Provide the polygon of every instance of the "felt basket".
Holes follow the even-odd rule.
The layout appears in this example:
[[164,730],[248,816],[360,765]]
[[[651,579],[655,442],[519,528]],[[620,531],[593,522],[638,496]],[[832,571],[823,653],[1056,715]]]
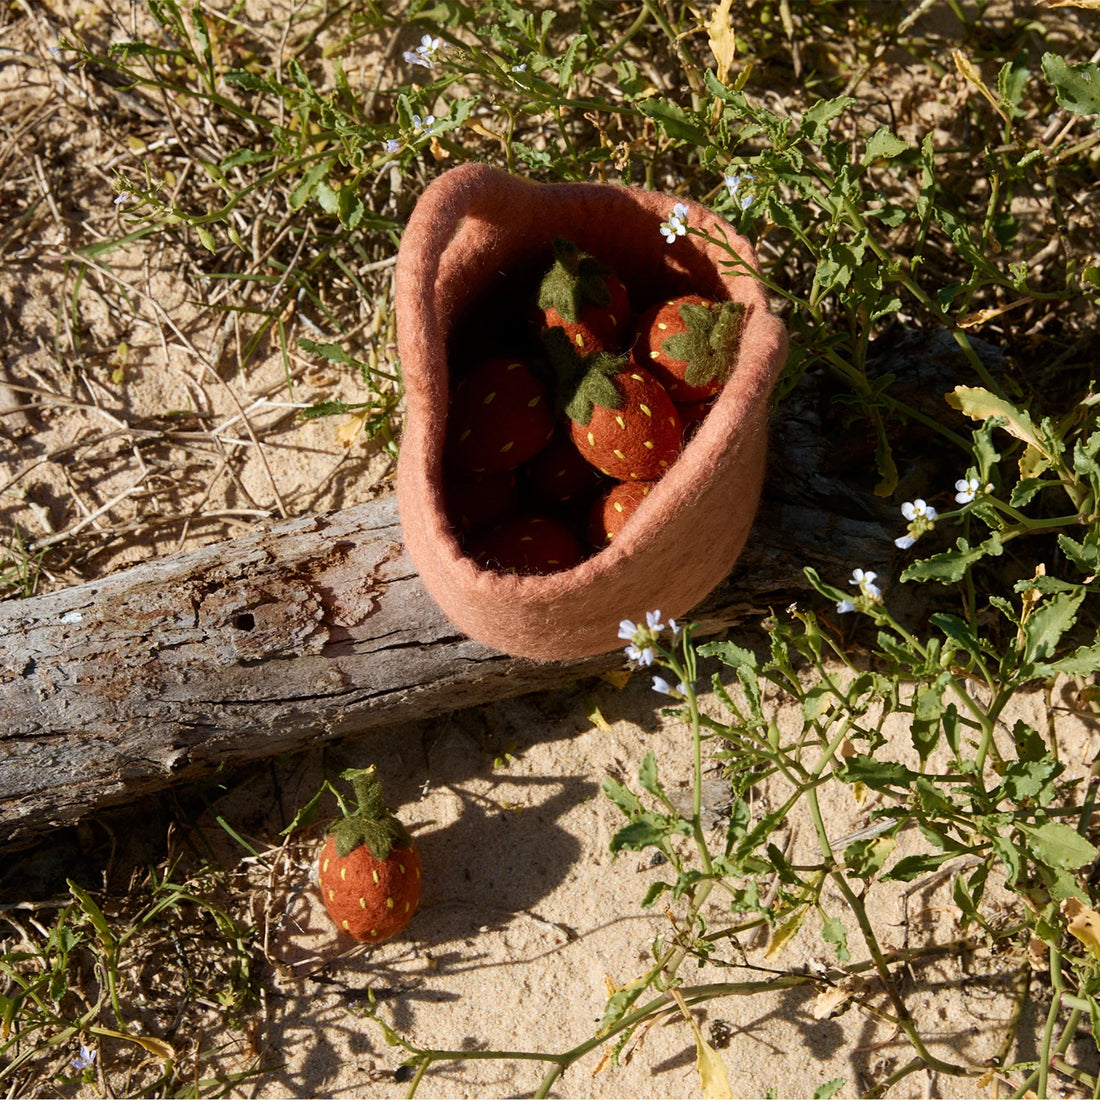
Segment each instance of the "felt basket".
[[[706,207],[687,201],[687,224],[728,241],[746,266],[736,263],[724,249],[691,234],[668,243],[659,231],[680,199],[652,191],[605,184],[537,184],[484,165],[466,164],[443,173],[421,194],[404,233],[397,259],[395,293],[398,349],[408,402],[397,472],[398,504],[406,547],[426,589],[454,625],[469,637],[509,655],[545,660],[575,659],[610,652],[624,644],[617,634],[622,619],[641,620],[649,609],[680,618],[728,576],[749,534],[758,503],[765,465],[767,402],[788,350],[785,328],[769,310],[749,243]],[[636,313],[661,299],[687,293],[745,302],[746,311],[738,359],[724,388],[680,455],[609,546],[570,569],[543,575],[515,575],[483,568],[465,552],[445,506],[445,444],[451,359],[499,351],[498,344],[531,318],[522,296],[536,285],[557,236],[564,236],[621,274]]]

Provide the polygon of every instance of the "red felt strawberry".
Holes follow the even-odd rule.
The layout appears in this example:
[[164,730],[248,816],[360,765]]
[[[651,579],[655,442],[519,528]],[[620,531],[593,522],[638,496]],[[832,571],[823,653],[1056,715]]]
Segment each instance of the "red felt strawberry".
[[500,519],[515,508],[519,500],[519,483],[516,471],[507,471],[500,473],[448,478],[446,485],[446,494],[448,513],[451,519],[460,530],[468,532],[481,528]]
[[562,328],[578,354],[587,355],[599,350],[618,351],[624,345],[631,317],[628,293],[622,281],[609,269],[565,239],[559,237],[554,244],[555,262],[540,284],[537,303],[542,315],[544,329]]
[[319,855],[319,883],[325,907],[338,928],[358,940],[377,944],[401,932],[416,911],[421,889],[421,862],[406,829],[385,806],[380,782],[373,767],[343,773],[355,791],[358,809],[335,824]]
[[710,398],[722,388],[737,360],[744,310],[742,303],[726,301],[716,302],[694,295],[686,295],[663,302],[646,311],[639,321],[633,352],[636,361],[645,366],[662,382],[676,403]]
[[595,501],[590,512],[588,532],[591,543],[598,550],[613,540],[653,487],[653,482],[620,482],[605,492]]
[[668,393],[651,374],[630,362],[599,352],[585,363],[586,370],[575,385],[565,405],[571,435],[581,454],[600,471],[618,480],[653,481],[659,479],[679,455],[682,445],[681,421]]
[[526,464],[521,471],[526,489],[533,498],[552,509],[576,502],[587,503],[605,482],[596,469],[582,457],[569,434],[563,430],[556,433],[550,444]]
[[493,474],[515,469],[545,446],[554,431],[554,416],[549,390],[526,362],[518,358],[498,357],[482,361],[456,384],[451,404],[448,432],[448,458],[454,469],[470,474]]
[[484,566],[500,572],[526,574],[548,574],[571,568],[582,560],[583,552],[579,542],[566,525],[552,518],[540,516],[528,516],[499,525],[474,544],[470,552]]

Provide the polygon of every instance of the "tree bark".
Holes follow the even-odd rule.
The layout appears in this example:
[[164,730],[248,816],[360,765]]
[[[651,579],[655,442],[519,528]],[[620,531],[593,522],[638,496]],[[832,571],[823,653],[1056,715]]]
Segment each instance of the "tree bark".
[[[506,697],[551,688],[625,664],[621,652],[578,662],[546,663],[510,658],[460,636],[425,592],[404,552],[394,500],[387,498],[335,513],[291,519],[223,544],[144,563],[107,578],[45,595],[0,604],[0,847],[10,846],[99,809],[231,765]],[[815,418],[786,414],[773,426],[771,470],[754,532],[733,574],[694,614],[701,634],[713,634],[807,593],[804,565],[843,585],[854,564],[880,564],[893,533],[882,502],[822,474],[823,436]]]

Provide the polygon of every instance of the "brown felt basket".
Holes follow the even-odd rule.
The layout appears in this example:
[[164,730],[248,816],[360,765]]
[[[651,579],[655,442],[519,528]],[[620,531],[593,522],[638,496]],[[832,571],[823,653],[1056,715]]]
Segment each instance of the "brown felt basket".
[[[765,463],[767,400],[785,360],[788,339],[781,321],[769,312],[762,285],[722,248],[689,234],[667,244],[659,229],[680,199],[651,191],[604,184],[536,184],[483,165],[467,164],[443,173],[421,195],[403,236],[396,271],[397,339],[407,396],[407,418],[398,464],[398,502],[407,550],[429,593],[456,627],[473,639],[511,655],[546,660],[572,659],[608,652],[624,644],[617,636],[621,619],[642,620],[647,610],[660,610],[665,617],[682,617],[728,575],[746,541],[757,507]],[[452,361],[478,354],[478,333],[490,353],[494,327],[482,316],[486,301],[503,302],[504,327],[526,317],[516,289],[533,287],[559,234],[615,269],[627,284],[636,313],[663,298],[689,293],[744,302],[747,310],[738,361],[711,410],[681,454],[611,544],[573,568],[549,575],[513,575],[484,569],[464,553],[444,505],[444,447]],[[752,270],[757,266],[749,244],[707,208],[687,201],[689,226],[725,239]]]

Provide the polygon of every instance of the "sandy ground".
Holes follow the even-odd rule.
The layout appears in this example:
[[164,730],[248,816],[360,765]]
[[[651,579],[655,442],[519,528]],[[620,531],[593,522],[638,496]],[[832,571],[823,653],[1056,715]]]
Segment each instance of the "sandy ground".
[[[403,1050],[387,1046],[381,1028],[361,1015],[370,989],[380,1018],[416,1045],[439,1050],[567,1051],[591,1037],[611,990],[646,971],[654,937],[671,935],[675,909],[639,907],[648,885],[668,872],[644,853],[609,854],[609,840],[625,820],[598,787],[606,774],[634,786],[641,759],[653,751],[672,797],[689,798],[690,738],[686,724],[661,714],[647,677],[638,674],[623,690],[603,681],[508,701],[341,746],[327,761],[329,768],[376,763],[423,856],[426,877],[421,909],[405,932],[387,944],[363,950],[332,930],[309,878],[317,843],[307,834],[274,857],[280,887],[271,898],[268,950],[273,966],[257,1048],[281,1066],[240,1095],[397,1096]],[[920,948],[971,935],[974,947],[958,957],[931,957],[894,970],[932,1052],[946,1060],[973,1066],[1034,1056],[1035,1012],[1044,1012],[1045,989],[1030,975],[1024,946],[993,952],[960,926],[949,873],[873,888],[869,908],[885,950]],[[862,1001],[830,1019],[827,982],[722,997],[694,1011],[695,1018],[724,1061],[734,1096],[808,1096],[826,1081],[845,1079],[837,1095],[857,1097],[911,1060],[908,1042],[877,1012],[890,1009],[879,983],[870,977],[857,988]],[[585,1097],[673,1097],[701,1095],[692,1031],[673,1008],[628,1044],[617,1065],[607,1063],[603,1047],[582,1057],[556,1085],[551,1095]],[[680,973],[684,983],[765,982],[779,973],[817,973],[836,958],[812,916],[795,939],[771,956],[769,935],[744,935],[700,968],[689,962]],[[547,1066],[518,1060],[441,1061],[427,1071],[417,1095],[500,1097],[532,1094]],[[892,1087],[889,1097],[1009,1095],[996,1084],[921,1072]],[[823,806],[834,840],[864,826],[875,799],[857,805],[847,787],[829,793]],[[1059,726],[1070,767],[1084,773],[1100,745],[1100,729],[1069,720]],[[819,858],[809,817],[795,814],[773,839],[793,861]],[[291,808],[320,783],[319,758],[305,757],[280,791]],[[720,844],[726,821],[717,761],[708,766],[709,835]],[[1022,974],[1033,983],[1021,1033],[1023,1048],[1003,1049]],[[851,915],[835,891],[826,891],[824,905],[847,924],[853,961],[868,957]],[[1041,699],[1021,696],[1007,720],[1039,718]],[[774,809],[778,792],[768,783],[754,792],[754,814]],[[906,730],[893,725],[897,758],[910,763]],[[989,917],[1009,919],[1006,896],[993,891]],[[781,707],[775,714],[783,729],[801,728],[799,715]],[[247,786],[218,808],[232,816],[236,800],[262,797]],[[715,903],[707,912],[713,930],[729,916]],[[898,853],[919,849],[920,837],[908,835]],[[1088,1061],[1088,1036],[1083,1031],[1080,1057]]]

